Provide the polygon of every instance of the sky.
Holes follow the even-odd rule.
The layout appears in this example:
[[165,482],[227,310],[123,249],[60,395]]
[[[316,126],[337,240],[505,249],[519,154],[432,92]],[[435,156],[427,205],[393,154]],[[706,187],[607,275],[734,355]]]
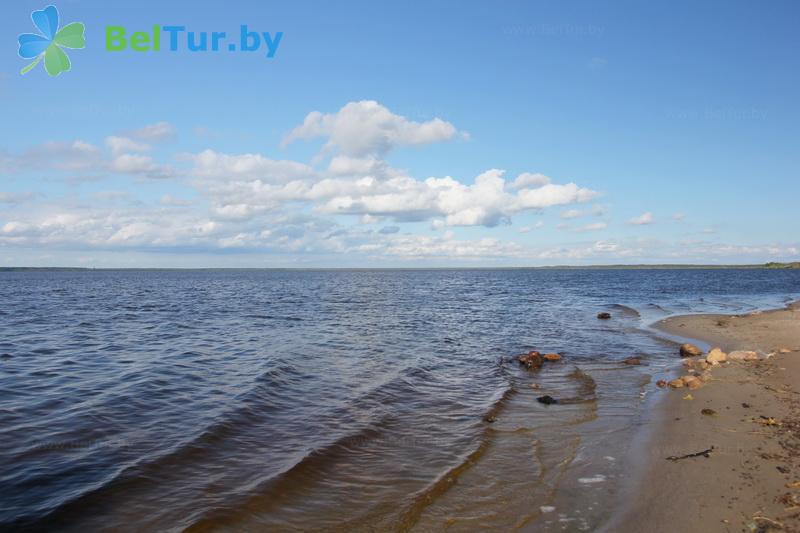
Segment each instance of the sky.
[[[85,23],[85,48],[66,49],[72,69],[50,77],[43,61],[23,75],[19,72],[32,61],[18,55],[18,35],[39,32],[30,14],[49,5],[46,1],[3,2],[0,32],[4,46],[0,58],[0,266],[167,267],[480,267],[642,263],[753,263],[800,260],[800,234],[796,220],[800,195],[800,101],[800,3],[793,1],[685,1],[311,2],[307,1],[137,2],[55,1],[61,28],[75,21]],[[128,40],[135,31],[153,32],[153,25],[161,26],[161,50],[133,51]],[[242,26],[273,43],[271,58],[263,41],[257,51],[238,50]],[[106,27],[124,27],[127,49],[106,50]],[[189,51],[187,31],[207,35],[207,51]],[[210,50],[211,31],[227,33],[217,51]],[[169,26],[183,26],[171,51]]]

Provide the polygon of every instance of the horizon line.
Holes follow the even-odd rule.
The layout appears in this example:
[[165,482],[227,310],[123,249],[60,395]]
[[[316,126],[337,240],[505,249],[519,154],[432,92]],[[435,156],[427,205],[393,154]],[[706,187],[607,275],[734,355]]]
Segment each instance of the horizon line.
[[515,266],[462,266],[376,267],[219,267],[87,267],[65,266],[6,266],[0,267],[0,272],[19,271],[220,271],[224,270],[239,271],[383,271],[466,270],[526,270],[589,269],[796,269],[800,268],[800,262],[767,262],[769,263],[715,264],[674,263],[654,263],[569,265]]

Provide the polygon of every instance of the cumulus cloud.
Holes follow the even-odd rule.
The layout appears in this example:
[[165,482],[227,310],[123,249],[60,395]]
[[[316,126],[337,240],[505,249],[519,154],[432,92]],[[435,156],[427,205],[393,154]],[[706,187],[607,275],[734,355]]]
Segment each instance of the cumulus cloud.
[[100,146],[83,140],[65,141],[49,141],[33,147],[15,155],[10,155],[4,167],[6,172],[19,173],[51,170],[66,173],[68,181],[100,180],[113,174],[128,174],[140,178],[149,178],[160,179],[173,177],[176,173],[172,167],[158,163],[151,157],[140,153],[150,150],[151,146],[124,136],[111,135],[104,139],[105,150]]
[[[596,196],[596,192],[571,183],[560,185],[550,183],[534,188],[515,189],[507,186],[502,169],[491,169],[477,176],[472,185],[464,184],[450,177],[438,178],[428,178],[422,181],[406,176],[397,177],[383,181],[367,178],[354,182],[341,183],[329,189],[326,201],[317,207],[318,212],[326,214],[367,214],[375,216],[391,216],[399,220],[417,220],[441,218],[447,226],[470,226],[479,225],[491,227],[508,222],[513,214],[528,210],[539,210],[549,207],[587,201]],[[319,195],[322,200],[327,195]]]
[[112,135],[105,138],[105,145],[111,150],[112,154],[117,155],[126,152],[142,152],[149,151],[152,147],[148,144],[134,140],[128,137]]
[[654,218],[651,212],[646,212],[629,220],[628,223],[632,225],[648,225],[654,222]]
[[[374,101],[351,102],[332,114],[312,113],[285,140],[323,137],[330,160],[316,160],[311,164],[272,157],[259,153],[225,153],[211,149],[174,155],[176,166],[163,162],[155,144],[175,136],[175,127],[165,122],[107,136],[99,146],[83,140],[45,144],[18,155],[10,155],[13,164],[33,164],[46,154],[42,168],[89,175],[155,179],[176,178],[167,188],[152,181],[146,186],[153,189],[139,198],[133,188],[124,198],[111,193],[80,198],[66,197],[25,211],[7,197],[9,207],[0,220],[0,244],[6,245],[117,249],[278,250],[289,253],[358,254],[404,258],[445,257],[467,258],[523,257],[523,247],[491,236],[462,240],[446,229],[467,225],[488,228],[510,223],[517,214],[588,202],[599,194],[574,182],[560,183],[540,173],[527,172],[512,176],[494,167],[474,177],[431,176],[415,177],[405,170],[392,167],[384,157],[397,146],[426,144],[451,139],[460,134],[454,126],[438,118],[420,123],[395,114]],[[404,222],[427,222],[439,232],[419,236],[405,230]],[[523,232],[543,226],[542,221],[521,230]]]
[[547,176],[528,174],[519,176],[509,184],[504,177],[504,170],[492,169],[477,176],[472,184],[465,184],[451,177],[418,179],[392,168],[381,158],[341,156],[333,157],[326,171],[317,171],[307,165],[294,162],[273,160],[257,154],[224,154],[207,150],[198,154],[187,156],[193,163],[192,175],[201,178],[218,216],[244,218],[281,208],[290,203],[308,204],[320,215],[351,215],[360,217],[363,223],[390,217],[397,221],[420,221],[438,219],[446,226],[493,226],[509,222],[512,216],[519,212],[584,202],[596,197],[598,193],[573,183],[555,184]]
[[294,180],[312,178],[316,175],[311,167],[302,163],[285,160],[275,160],[267,158],[259,154],[243,154],[229,155],[208,149],[196,154],[188,154],[184,156],[193,163],[192,174],[198,177],[224,180],[243,179],[258,180],[264,183],[284,183]]
[[191,247],[195,245],[214,245],[213,238],[220,225],[204,216],[178,209],[138,207],[120,207],[76,205],[64,206],[48,205],[36,212],[19,213],[0,227],[0,244],[35,245],[78,248],[155,247]]
[[395,114],[375,101],[364,100],[347,104],[335,113],[323,113],[315,111],[308,114],[302,124],[293,129],[285,138],[283,142],[284,146],[300,139],[327,138],[325,149],[330,150],[335,149],[345,155],[359,157],[374,155],[384,155],[396,146],[427,144],[454,138],[458,133],[455,127],[450,123],[438,118],[425,122],[416,122]]
[[105,138],[105,144],[115,156],[123,153],[130,152],[138,153],[150,151],[152,148],[152,143],[158,143],[173,138],[176,134],[176,128],[171,124],[163,121],[130,131],[124,134],[115,135],[111,135]]
[[547,176],[540,173],[521,173],[511,184],[512,189],[537,188],[549,184],[552,180]]
[[114,172],[145,177],[153,179],[165,179],[173,176],[173,172],[171,168],[167,166],[156,164],[152,157],[138,154],[122,154],[115,157],[110,163],[110,169]]

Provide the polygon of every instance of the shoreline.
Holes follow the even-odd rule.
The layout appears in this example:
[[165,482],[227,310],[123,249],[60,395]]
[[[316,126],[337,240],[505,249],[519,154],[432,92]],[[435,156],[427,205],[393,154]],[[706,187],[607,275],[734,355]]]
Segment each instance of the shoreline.
[[[619,532],[654,531],[800,531],[800,379],[800,301],[780,309],[753,312],[743,315],[701,314],[671,316],[654,324],[650,327],[673,338],[692,339],[706,347],[719,347],[724,351],[755,350],[763,357],[760,361],[727,362],[711,368],[711,380],[699,389],[653,389],[665,395],[647,422],[648,437],[640,458],[641,468],[628,493],[626,507],[602,530]],[[672,461],[665,458],[702,452],[713,448],[709,454]]]

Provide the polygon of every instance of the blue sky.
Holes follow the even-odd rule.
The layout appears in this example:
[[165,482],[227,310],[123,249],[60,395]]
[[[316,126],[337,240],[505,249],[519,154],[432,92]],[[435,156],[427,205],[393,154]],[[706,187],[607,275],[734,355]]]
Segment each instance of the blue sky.
[[[800,105],[797,98],[800,74],[800,5],[795,2],[408,2],[385,5],[374,2],[230,2],[202,5],[195,2],[111,2],[64,0],[56,3],[62,23],[85,22],[87,48],[68,51],[73,69],[52,79],[41,66],[22,76],[18,72],[29,62],[17,56],[17,35],[36,31],[29,16],[47,2],[18,1],[4,4],[0,27],[6,46],[0,58],[3,127],[0,137],[0,265],[63,265],[109,267],[460,266],[638,263],[743,263],[800,259],[800,239],[794,219],[800,188]],[[122,25],[130,33],[154,26],[185,25],[188,31],[224,31],[236,41],[240,27],[284,35],[273,59],[259,52],[189,52],[182,41],[177,52],[107,52],[104,45],[105,26]]]

